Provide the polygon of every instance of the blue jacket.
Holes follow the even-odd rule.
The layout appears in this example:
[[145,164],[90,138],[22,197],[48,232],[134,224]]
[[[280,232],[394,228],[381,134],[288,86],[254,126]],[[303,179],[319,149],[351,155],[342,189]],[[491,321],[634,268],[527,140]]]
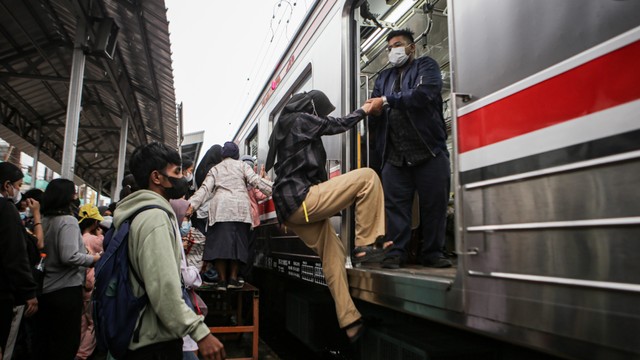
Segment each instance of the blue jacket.
[[[435,158],[442,151],[448,156],[446,144],[447,135],[443,114],[443,109],[441,93],[442,87],[442,78],[439,65],[434,59],[426,56],[414,60],[403,73],[400,92],[393,92],[393,85],[398,75],[397,69],[393,68],[384,70],[376,80],[371,98],[386,96],[390,108],[405,110],[410,121]],[[382,115],[375,117],[371,117],[371,124],[375,141],[375,146],[381,155],[383,164],[387,147],[389,122],[388,122],[389,108],[385,108]]]

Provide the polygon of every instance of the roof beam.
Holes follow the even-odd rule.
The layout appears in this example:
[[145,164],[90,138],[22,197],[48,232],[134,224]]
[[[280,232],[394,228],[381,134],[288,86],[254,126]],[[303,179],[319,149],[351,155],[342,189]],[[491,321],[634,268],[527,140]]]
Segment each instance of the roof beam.
[[[26,73],[8,72],[4,72],[0,71],[0,78],[20,78],[38,80],[46,81],[51,82],[63,82],[68,83],[71,79],[68,77],[64,77],[54,76],[35,74]],[[101,85],[109,85],[111,84],[108,80],[87,79],[83,79],[84,83],[90,84]]]
[[[142,2],[136,2],[137,7],[136,12],[138,16],[138,22],[140,33],[144,42],[143,50],[150,74],[151,81],[153,88],[155,98],[159,98],[159,93],[160,93],[155,72],[154,62],[150,53],[150,45],[146,27],[145,26],[144,10],[142,6]],[[161,101],[155,101],[157,109],[160,134],[162,143],[165,143],[164,122],[162,103]]]

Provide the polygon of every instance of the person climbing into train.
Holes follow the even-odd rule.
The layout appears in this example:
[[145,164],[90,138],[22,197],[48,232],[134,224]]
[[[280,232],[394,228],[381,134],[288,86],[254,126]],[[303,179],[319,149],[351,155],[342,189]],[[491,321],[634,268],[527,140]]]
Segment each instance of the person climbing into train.
[[384,189],[387,229],[394,244],[383,261],[383,267],[392,269],[402,267],[407,259],[407,245],[411,236],[411,223],[414,192],[418,192],[422,235],[422,246],[419,257],[423,266],[439,268],[451,267],[452,263],[445,257],[442,251],[444,245],[447,209],[450,189],[450,160],[446,144],[447,134],[443,116],[442,79],[439,65],[435,60],[427,56],[415,59],[416,48],[411,30],[394,30],[387,35],[389,63],[393,66],[383,71],[376,80],[372,94],[372,100],[383,102],[383,111],[373,113],[370,119],[376,149],[382,161],[381,177]]
[[336,108],[322,91],[313,90],[293,95],[284,108],[269,140],[269,150],[265,166],[267,171],[274,167],[276,175],[273,192],[273,197],[279,222],[295,232],[306,245],[318,254],[322,262],[325,279],[334,300],[339,324],[345,331],[350,341],[355,342],[360,338],[364,330],[362,318],[350,296],[345,266],[346,254],[342,241],[338,238],[330,221],[331,217],[355,203],[356,209],[355,248],[352,253],[353,263],[381,260],[384,252],[393,243],[385,241],[384,204],[383,190],[378,175],[369,168],[359,169],[328,179],[326,168],[326,154],[322,141],[322,136],[342,133],[350,129],[368,114],[381,110],[382,103],[368,101],[359,109],[341,118],[327,116]]

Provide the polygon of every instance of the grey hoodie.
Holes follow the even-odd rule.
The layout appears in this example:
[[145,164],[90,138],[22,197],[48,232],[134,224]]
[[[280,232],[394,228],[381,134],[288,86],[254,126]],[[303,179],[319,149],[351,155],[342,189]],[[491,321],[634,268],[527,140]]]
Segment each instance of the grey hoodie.
[[[137,215],[131,225],[128,247],[129,255],[132,266],[144,282],[144,289],[133,279],[133,292],[140,297],[146,289],[150,304],[142,311],[140,337],[139,342],[130,344],[129,349],[134,350],[152,344],[181,338],[188,335],[198,342],[210,333],[203,317],[195,314],[186,304],[182,298],[180,274],[181,246],[175,215],[168,201],[158,194],[147,190],[139,190],[130,195],[119,203],[114,215],[114,224],[117,228],[140,207],[154,205],[163,208],[147,210]],[[130,279],[135,278],[130,273]]]

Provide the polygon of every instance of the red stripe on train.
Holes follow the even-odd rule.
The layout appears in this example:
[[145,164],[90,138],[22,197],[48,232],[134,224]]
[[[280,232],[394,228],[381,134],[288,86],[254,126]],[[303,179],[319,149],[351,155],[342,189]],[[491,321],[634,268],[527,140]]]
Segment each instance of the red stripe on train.
[[583,116],[632,101],[640,98],[640,40],[546,80],[462,116],[458,118],[459,148],[460,153],[472,150]]
[[261,215],[266,214],[271,212],[275,212],[275,205],[272,198],[269,198],[268,200],[264,202],[259,204],[259,214]]

